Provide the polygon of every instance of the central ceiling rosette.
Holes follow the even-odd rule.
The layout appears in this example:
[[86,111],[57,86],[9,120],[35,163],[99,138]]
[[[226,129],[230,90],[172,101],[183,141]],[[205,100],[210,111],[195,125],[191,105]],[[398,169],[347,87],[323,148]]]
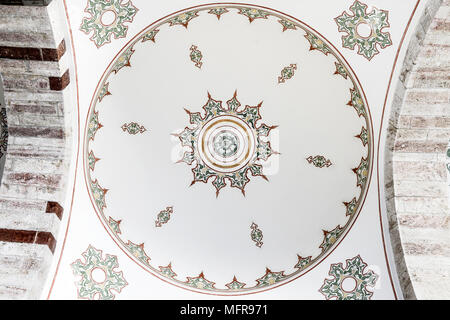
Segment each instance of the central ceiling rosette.
[[271,148],[269,137],[271,130],[277,127],[263,123],[258,126],[258,121],[262,119],[260,112],[262,102],[255,106],[246,106],[242,108],[235,92],[233,97],[226,102],[227,107],[223,106],[222,101],[214,100],[208,92],[208,102],[203,106],[204,116],[199,112],[192,112],[185,109],[189,116],[191,126],[186,127],[180,134],[173,134],[180,139],[182,147],[187,147],[190,151],[185,151],[180,162],[195,166],[192,170],[194,178],[191,185],[200,182],[206,183],[213,177],[212,185],[216,188],[216,196],[227,185],[226,180],[230,182],[231,186],[240,189],[245,196],[245,187],[250,180],[248,175],[249,171],[254,176],[259,176],[268,180],[263,173],[263,164],[272,154],[280,154]]

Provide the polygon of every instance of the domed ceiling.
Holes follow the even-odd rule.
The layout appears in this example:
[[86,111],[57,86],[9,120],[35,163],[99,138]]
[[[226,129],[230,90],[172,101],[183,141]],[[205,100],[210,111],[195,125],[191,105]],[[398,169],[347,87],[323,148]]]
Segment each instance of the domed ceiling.
[[[114,59],[98,87],[87,120],[84,157],[90,195],[97,212],[116,240],[132,258],[153,273],[181,286],[195,285],[198,289],[224,293],[232,293],[264,289],[297,277],[315,265],[335,247],[361,209],[369,182],[368,177],[372,164],[372,141],[370,112],[357,78],[338,51],[319,34],[301,22],[274,11],[238,6],[214,7],[206,6],[176,14],[150,26],[131,41]],[[203,269],[208,276],[199,277]],[[267,265],[273,266],[273,271],[266,270]]]
[[[62,259],[73,262],[63,279],[74,279],[70,271],[90,281],[95,268],[104,270],[107,278],[116,275],[116,294],[129,283],[123,279],[132,272],[139,281],[150,281],[156,290],[176,290],[178,295],[197,293],[230,296],[276,291],[306,280],[305,295],[314,290],[314,298],[370,298],[379,277],[383,279],[387,291],[379,296],[391,297],[394,288],[387,289],[390,277],[381,234],[377,186],[368,191],[374,179],[376,137],[385,91],[377,91],[377,79],[386,83],[390,70],[377,73],[376,56],[381,52],[386,56],[378,61],[392,61],[395,51],[381,51],[392,44],[386,11],[356,1],[347,5],[326,2],[330,13],[318,14],[317,5],[292,5],[284,0],[280,6],[265,0],[262,5],[234,4],[205,5],[190,1],[196,7],[169,10],[163,6],[135,1],[106,3],[90,0],[83,14],[76,5],[70,4],[68,13],[71,24],[81,24],[79,30],[74,30],[74,49],[79,51],[78,66],[81,118],[86,122],[81,126],[80,164],[77,175],[86,180],[76,186],[74,211],[83,215],[75,219]],[[87,271],[83,268],[105,256],[92,239],[99,239],[106,251],[117,253],[115,267],[108,269],[98,264]],[[111,297],[95,291],[85,294],[84,298]],[[315,19],[332,41],[310,25]],[[126,265],[127,272],[118,272],[117,258]],[[331,264],[342,269],[341,277],[332,272]],[[85,289],[76,281],[79,298]],[[352,288],[342,281],[347,278],[355,282]],[[302,7],[310,13],[302,21]],[[88,239],[81,247],[74,239]],[[400,24],[394,35],[400,35],[404,26]],[[143,7],[150,18],[144,19]],[[139,27],[134,25],[140,16]]]

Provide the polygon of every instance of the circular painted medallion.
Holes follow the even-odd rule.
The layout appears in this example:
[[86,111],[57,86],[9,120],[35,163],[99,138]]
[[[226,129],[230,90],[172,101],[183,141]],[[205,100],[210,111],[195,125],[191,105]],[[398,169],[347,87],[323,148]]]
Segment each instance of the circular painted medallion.
[[373,141],[370,114],[364,94],[355,74],[336,48],[313,29],[295,18],[271,9],[249,5],[207,5],[184,10],[159,20],[135,36],[115,57],[100,80],[92,101],[87,119],[84,150],[85,172],[89,194],[96,212],[108,232],[126,254],[148,272],[171,284],[201,293],[228,295],[255,293],[283,285],[303,275],[325,259],[345,237],[361,211],[370,181],[373,159]]

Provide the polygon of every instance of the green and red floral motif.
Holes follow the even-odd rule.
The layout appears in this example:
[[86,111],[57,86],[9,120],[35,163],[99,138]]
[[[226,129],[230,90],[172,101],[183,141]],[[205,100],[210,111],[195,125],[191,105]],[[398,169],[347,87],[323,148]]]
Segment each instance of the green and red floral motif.
[[348,75],[346,68],[341,63],[337,62],[335,62],[335,64],[336,70],[334,74],[338,74],[342,76],[345,79],[347,79]]
[[362,158],[359,166],[358,167],[353,169],[353,171],[357,176],[357,186],[359,186],[362,188],[364,188],[365,183],[367,182],[369,169],[369,163],[367,159],[368,158]]
[[297,255],[298,257],[298,263],[293,267],[302,270],[304,269],[311,264],[312,260],[312,256],[304,257]]
[[356,137],[360,139],[365,147],[369,142],[369,138],[367,129],[364,127],[362,127],[361,132],[359,135],[355,136]]
[[214,8],[212,9],[207,13],[216,15],[219,20],[220,20],[221,16],[224,14],[229,12],[226,8],[222,7],[217,7],[219,8]]
[[157,216],[157,220],[155,220],[155,226],[158,227],[162,227],[162,225],[167,223],[170,219],[171,218],[171,214],[173,214],[173,207],[167,207],[166,209],[159,212]]
[[108,223],[112,231],[116,234],[121,234],[120,226],[121,220],[115,220],[111,217],[109,217]]
[[251,237],[252,241],[254,241],[256,246],[260,248],[261,248],[263,244],[262,240],[263,238],[263,234],[261,230],[259,228],[257,224],[253,223],[252,224],[250,228],[251,228]]
[[[370,300],[374,293],[370,291],[366,287],[374,287],[378,279],[378,275],[370,270],[365,271],[367,265],[359,255],[351,259],[346,260],[346,266],[344,268],[342,263],[332,264],[329,271],[329,275],[333,277],[330,279],[325,279],[323,284],[319,291],[324,295],[327,300],[333,299],[342,300]],[[354,284],[354,289],[343,289],[343,282],[348,279],[351,279]]]
[[190,49],[190,58],[193,63],[194,61],[194,65],[199,68],[201,68],[202,64],[203,64],[202,61],[203,56],[201,52],[198,48],[197,46],[193,45]]
[[128,133],[131,135],[135,135],[139,133],[144,133],[146,130],[147,129],[143,126],[135,122],[131,122],[127,124],[126,123],[121,126],[123,127],[121,127],[123,131]]
[[165,267],[160,266],[159,268],[161,273],[162,274],[167,277],[170,278],[174,278],[178,275],[172,270],[172,266],[170,262],[169,265]]
[[125,245],[127,249],[131,252],[131,254],[135,257],[142,263],[143,263],[148,266],[150,265],[150,258],[146,253],[144,249],[144,243],[142,243],[138,245],[130,241],[128,241]]
[[329,248],[333,246],[334,244],[339,238],[344,231],[344,228],[340,227],[340,225],[339,224],[336,228],[331,231],[327,231],[323,230],[324,238],[324,239],[321,245],[319,246],[322,250],[322,252],[326,252]]
[[[81,255],[85,258],[85,262],[83,262],[79,259],[72,263],[71,265],[73,272],[76,276],[81,276],[81,280],[76,283],[78,294],[78,298],[92,300],[96,299],[103,300],[113,300],[115,296],[112,291],[113,290],[119,293],[129,283],[124,279],[122,271],[119,272],[114,270],[118,267],[117,257],[112,255],[106,254],[106,258],[103,258],[102,252],[89,245],[88,249]],[[105,278],[103,282],[98,282],[92,277],[92,272],[97,269],[103,271]]]
[[240,8],[239,10],[239,14],[241,14],[249,18],[250,23],[254,21],[256,19],[267,19],[270,14],[270,13],[263,10],[252,8]]
[[98,118],[98,112],[96,112],[94,111],[91,115],[89,119],[88,126],[87,136],[88,140],[92,140],[93,141],[98,130],[103,127],[102,123],[101,125]]
[[[212,183],[216,190],[217,196],[222,188],[226,186],[225,180],[229,180],[232,187],[238,188],[245,195],[245,186],[250,180],[248,177],[248,171],[254,176],[260,176],[267,180],[267,178],[263,173],[261,162],[266,160],[273,154],[279,153],[272,150],[269,142],[262,140],[262,137],[267,137],[272,129],[276,127],[263,124],[257,127],[257,122],[261,119],[260,110],[262,103],[256,106],[247,106],[241,110],[240,108],[241,104],[237,99],[235,91],[234,97],[227,101],[227,107],[222,107],[222,101],[214,100],[208,92],[208,102],[203,106],[204,112],[203,116],[198,112],[193,113],[185,109],[190,118],[191,127],[187,127],[179,134],[173,134],[179,138],[182,146],[191,149],[184,153],[182,159],[178,161],[191,165],[196,161],[196,165],[192,170],[194,178],[191,185],[197,182],[202,182],[207,183],[210,178],[214,178]],[[256,137],[256,151],[252,158],[247,165],[237,171],[228,173],[219,172],[207,166],[200,157],[197,148],[197,143],[200,132],[205,124],[211,120],[222,116],[234,116],[244,121],[251,129]]]
[[360,117],[362,117],[360,116],[366,117],[366,112],[364,102],[358,90],[354,88],[350,89],[351,98],[349,102],[347,104],[355,109]]
[[106,208],[105,196],[108,190],[101,187],[96,179],[95,181],[91,182],[91,188],[93,197],[96,204],[99,209],[103,212],[103,209]]
[[155,43],[156,39],[155,40],[156,36],[160,30],[156,29],[152,30],[151,30],[145,33],[142,38],[142,42],[151,41]]
[[170,19],[169,22],[170,26],[180,25],[185,27],[186,28],[187,28],[190,21],[195,18],[198,17],[198,11],[190,11],[183,13],[176,16]]
[[[342,46],[353,50],[358,45],[358,53],[366,58],[366,59],[371,60],[375,55],[379,53],[377,46],[378,44],[382,49],[392,45],[390,34],[382,31],[385,27],[389,27],[388,16],[388,11],[373,8],[371,12],[367,12],[367,5],[356,0],[350,8],[352,14],[350,15],[344,12],[339,16],[334,19],[340,32],[345,32],[347,35],[342,36]],[[358,27],[362,24],[370,29],[370,34],[367,36],[363,36],[358,33]]]
[[215,283],[206,279],[203,273],[203,272],[197,277],[187,277],[187,281],[185,283],[189,286],[199,289],[210,290],[215,289],[214,284],[215,286]]
[[310,45],[310,50],[316,50],[320,51],[326,55],[327,55],[332,52],[331,51],[324,41],[319,38],[315,35],[310,32],[306,31],[305,30],[306,33],[305,38],[309,41]]
[[[89,13],[90,17],[83,18],[80,30],[88,34],[93,32],[91,39],[99,49],[103,45],[111,42],[112,35],[116,39],[122,38],[126,36],[128,28],[125,24],[125,22],[132,22],[138,10],[132,3],[130,0],[125,3],[120,0],[88,0],[87,6],[85,12]],[[107,25],[102,23],[103,14],[111,12],[115,17],[113,22]]]
[[98,98],[99,102],[101,102],[105,96],[110,95],[112,94],[109,91],[109,82],[108,82],[103,85],[101,90],[99,91]]
[[233,278],[233,281],[225,285],[229,290],[239,290],[243,289],[246,285],[247,284],[238,281],[235,275]]
[[350,216],[356,213],[358,203],[356,197],[355,197],[349,202],[344,202],[344,204],[346,207],[346,216]]
[[283,280],[287,277],[284,273],[284,271],[278,272],[273,272],[268,268],[266,268],[266,271],[265,275],[255,281],[257,281],[257,287],[263,287],[272,285],[279,282]]
[[297,71],[297,64],[291,64],[291,65],[286,67],[282,69],[281,74],[278,78],[278,83],[283,83],[290,79],[294,76],[295,72],[296,69]]
[[125,67],[131,67],[131,65],[130,61],[131,57],[135,51],[132,47],[128,47],[125,52],[123,52],[115,63],[112,69],[112,70],[116,75],[118,72],[118,71]]
[[307,158],[306,159],[308,162],[319,168],[328,167],[329,167],[333,164],[332,163],[329,159],[327,159],[323,156],[316,155],[315,157],[310,156]]
[[92,150],[91,150],[88,156],[88,164],[90,169],[93,170],[95,169],[95,166],[96,162],[100,160],[99,158],[96,158]]
[[280,19],[279,22],[283,27],[283,32],[287,31],[288,30],[297,30],[296,24],[291,21],[284,19]]

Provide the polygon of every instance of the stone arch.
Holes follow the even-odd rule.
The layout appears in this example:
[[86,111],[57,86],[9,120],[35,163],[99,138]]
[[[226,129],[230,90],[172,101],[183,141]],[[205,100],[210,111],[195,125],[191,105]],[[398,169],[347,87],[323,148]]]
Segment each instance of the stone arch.
[[445,163],[445,154],[450,134],[450,106],[449,102],[450,72],[450,19],[448,14],[450,7],[450,0],[430,0],[426,5],[407,50],[403,66],[396,87],[389,120],[385,154],[385,185],[387,210],[391,240],[398,274],[405,299],[450,299],[450,221]]
[[0,184],[0,273],[0,299],[39,299],[46,281],[53,259],[65,204],[68,198],[67,193],[73,150],[74,128],[71,121],[73,100],[70,94],[70,59],[66,58],[66,35],[53,25],[58,17],[53,16],[55,8],[46,7],[47,1],[41,6],[0,5],[0,72],[3,78],[4,100],[1,106],[8,118],[8,138],[7,153],[0,161],[4,161],[3,177]]

